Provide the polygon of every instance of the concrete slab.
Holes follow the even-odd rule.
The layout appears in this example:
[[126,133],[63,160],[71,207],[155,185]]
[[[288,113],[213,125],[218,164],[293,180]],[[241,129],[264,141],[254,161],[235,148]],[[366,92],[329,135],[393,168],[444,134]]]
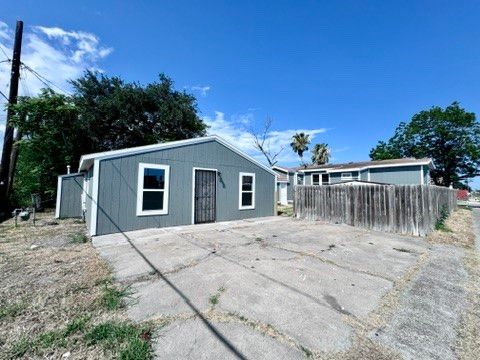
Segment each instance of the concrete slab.
[[[156,357],[162,359],[216,359],[220,360],[231,359],[239,359],[236,355],[223,344],[221,340],[213,335],[199,319],[190,319],[174,323],[162,329],[157,332],[157,337],[154,343],[154,352]],[[303,359],[304,357],[300,351],[279,342],[254,330],[246,325],[239,323],[214,323],[212,324],[223,336],[228,337],[228,340],[243,357],[249,359],[269,359],[273,360],[282,359]],[[189,333],[189,337],[184,335]]]
[[401,299],[402,303],[400,311],[395,315],[391,323],[385,328],[375,330],[370,336],[381,344],[386,345],[401,353],[404,359],[457,359],[455,352],[456,328],[460,320],[460,316],[466,306],[466,291],[464,286],[468,278],[468,274],[464,268],[462,261],[464,254],[462,249],[451,246],[435,245],[429,261],[413,281]]
[[[356,333],[350,324],[365,322],[398,280],[417,263],[422,253],[434,251],[438,255],[416,280],[403,303],[402,309],[388,328],[376,330],[379,335],[370,334],[376,341],[409,357],[416,351],[420,354],[449,356],[444,347],[438,346],[438,353],[420,352],[422,333],[437,345],[447,335],[440,331],[434,335],[437,316],[444,327],[450,330],[454,320],[448,313],[457,313],[463,294],[453,285],[463,279],[458,262],[460,254],[452,255],[428,244],[422,239],[357,229],[344,225],[332,225],[278,217],[223,223],[189,226],[166,229],[151,229],[94,238],[94,244],[115,269],[116,278],[130,282],[136,298],[128,308],[129,317],[138,321],[167,317],[172,318],[174,322],[159,331],[155,353],[162,358],[228,358],[232,354],[198,319],[180,320],[199,313],[213,315],[215,324],[224,336],[249,358],[295,358],[302,355],[301,348],[316,352],[334,357],[350,349]],[[285,345],[274,336],[266,336],[256,328],[235,321],[218,322],[218,317],[234,316],[265,327],[270,327],[295,343],[294,347]],[[152,271],[137,251],[149,260],[162,275],[143,277]],[[434,277],[450,271],[447,283],[433,282]],[[441,304],[438,311],[427,308],[438,300]],[[419,318],[422,325],[416,328],[410,317]],[[427,305],[422,302],[426,295]]]

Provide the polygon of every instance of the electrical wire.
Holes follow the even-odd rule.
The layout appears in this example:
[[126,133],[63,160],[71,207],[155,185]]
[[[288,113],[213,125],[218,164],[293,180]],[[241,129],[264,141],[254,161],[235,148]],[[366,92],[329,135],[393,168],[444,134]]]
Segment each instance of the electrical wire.
[[57,85],[40,74],[27,65],[22,62],[23,68],[29,71],[39,80],[45,85],[53,91],[52,86],[55,87],[63,93],[70,95],[70,93],[64,89]]

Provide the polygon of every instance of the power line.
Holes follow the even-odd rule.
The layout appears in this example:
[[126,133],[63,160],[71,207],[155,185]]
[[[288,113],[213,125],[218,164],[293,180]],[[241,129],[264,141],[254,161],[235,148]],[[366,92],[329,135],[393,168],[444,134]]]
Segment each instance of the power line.
[[52,86],[57,88],[58,89],[62,92],[67,94],[70,95],[70,93],[64,89],[60,87],[37,72],[30,67],[24,63],[22,61],[22,66],[26,69],[28,70],[38,79],[45,85],[49,88],[51,89]]
[[7,101],[8,104],[9,100],[7,96],[0,90],[0,93]]
[[3,48],[3,44],[2,46],[1,44],[0,49],[8,60],[6,61],[11,61],[10,57],[8,55]]

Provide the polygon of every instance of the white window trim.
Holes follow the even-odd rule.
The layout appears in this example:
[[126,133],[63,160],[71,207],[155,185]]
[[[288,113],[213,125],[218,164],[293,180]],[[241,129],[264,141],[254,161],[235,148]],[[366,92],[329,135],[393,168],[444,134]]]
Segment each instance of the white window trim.
[[[168,165],[159,164],[139,163],[138,169],[137,192],[137,204],[136,215],[139,216],[164,215],[168,214],[169,198],[169,178],[170,166]],[[144,189],[144,168],[161,169],[165,171],[165,184],[164,189]],[[143,210],[143,191],[164,192],[164,204],[163,209],[159,210]]]
[[62,187],[63,185],[61,176],[58,176],[57,183],[57,194],[56,203],[55,214],[55,218],[59,218],[60,216],[60,210],[62,191]]
[[[239,175],[239,210],[250,210],[255,209],[255,205],[256,187],[255,173],[250,173],[240,172]],[[242,206],[242,193],[247,191],[242,191],[242,180],[243,176],[252,176],[252,205],[248,206]]]
[[342,172],[341,175],[341,180],[353,180],[352,172]]
[[[314,173],[316,174],[312,174],[312,185],[320,185],[321,179],[321,174],[319,173]],[[318,182],[315,182],[314,180],[314,176],[318,176]]]

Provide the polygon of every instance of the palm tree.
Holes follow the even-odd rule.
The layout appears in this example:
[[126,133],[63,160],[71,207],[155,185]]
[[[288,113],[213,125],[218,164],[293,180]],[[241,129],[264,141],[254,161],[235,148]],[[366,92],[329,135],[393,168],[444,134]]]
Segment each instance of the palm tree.
[[300,161],[302,165],[306,165],[305,164],[303,160],[303,153],[308,150],[308,146],[310,143],[309,134],[306,134],[302,132],[301,133],[297,133],[292,137],[292,141],[290,145],[295,153],[297,153],[300,158]]
[[324,143],[319,143],[321,144],[316,144],[312,150],[312,163],[316,165],[323,165],[329,162],[330,158],[330,149],[328,148],[328,144]]

